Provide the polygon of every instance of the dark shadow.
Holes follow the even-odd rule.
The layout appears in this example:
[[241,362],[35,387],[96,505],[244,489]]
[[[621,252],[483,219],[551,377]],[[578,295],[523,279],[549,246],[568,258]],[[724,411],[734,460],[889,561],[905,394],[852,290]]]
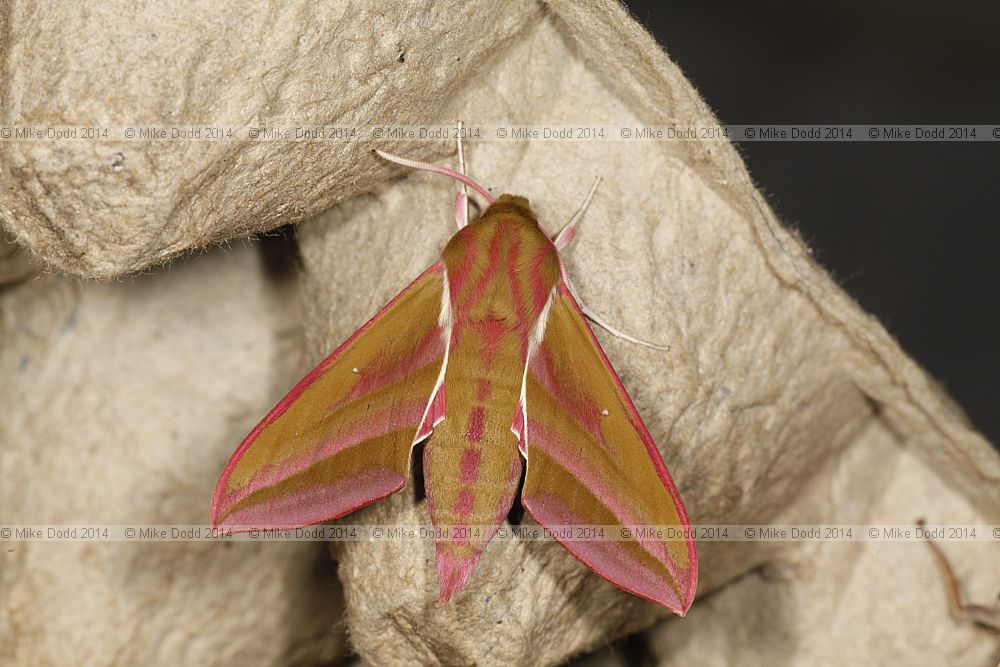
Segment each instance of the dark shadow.
[[411,477],[414,497],[414,501],[418,503],[424,500],[426,496],[424,472],[423,460],[425,448],[428,438],[414,445],[411,457]]
[[293,279],[301,267],[301,257],[293,226],[287,225],[260,236],[257,240],[264,270],[269,279],[281,282]]

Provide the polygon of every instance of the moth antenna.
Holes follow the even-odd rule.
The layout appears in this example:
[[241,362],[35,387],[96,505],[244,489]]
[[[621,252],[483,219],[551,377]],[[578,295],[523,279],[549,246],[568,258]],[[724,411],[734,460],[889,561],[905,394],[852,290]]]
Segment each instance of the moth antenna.
[[[463,228],[467,225],[470,218],[468,191],[468,187],[466,183],[462,181],[459,197],[456,197],[456,218],[459,228]],[[459,170],[463,176],[468,177],[465,163],[462,136],[463,124],[460,119],[457,123],[457,154],[459,166]],[[459,207],[461,207],[461,213],[462,217],[459,217]]]
[[600,176],[596,176],[592,186],[584,201],[576,212],[555,238],[553,242],[558,250],[562,250],[572,241],[575,236],[576,232],[575,226],[584,215],[590,204],[602,179]]
[[564,274],[564,279],[568,287],[570,292],[579,305],[584,316],[592,322],[605,330],[612,335],[623,340],[649,348],[662,351],[669,351],[671,347],[658,345],[632,336],[612,326],[604,320],[587,306],[580,298],[572,284]]
[[397,156],[375,148],[374,152],[380,157],[386,160],[408,167],[432,172],[448,176],[470,186],[486,199],[489,204],[494,203],[495,199],[486,189],[474,180],[455,170],[427,163],[409,159]]

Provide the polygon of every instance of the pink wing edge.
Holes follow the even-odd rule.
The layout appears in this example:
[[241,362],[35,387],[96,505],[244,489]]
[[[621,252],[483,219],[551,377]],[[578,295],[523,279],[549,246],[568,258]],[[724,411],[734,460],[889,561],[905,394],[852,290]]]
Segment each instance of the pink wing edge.
[[[681,525],[684,529],[690,529],[690,523],[684,506],[675,485],[657,448],[637,411],[631,398],[606,355],[581,309],[565,282],[561,281],[558,286],[559,294],[568,298],[570,304],[584,323],[588,334],[599,354],[604,365],[624,399],[634,427],[638,431],[657,472],[661,480],[674,502]],[[689,537],[687,540],[689,561],[691,565],[686,581],[678,581],[686,594],[685,606],[681,609],[677,610],[667,606],[663,602],[621,583],[614,581],[604,574],[585,558],[573,551],[567,542],[559,538],[557,530],[553,537],[566,551],[605,581],[636,596],[675,612],[682,617],[686,615],[694,601],[698,578],[698,565],[695,541]],[[513,431],[523,442],[523,415],[519,409],[515,422],[522,428]],[[524,502],[524,508],[536,523],[546,526],[534,513],[528,504]],[[523,443],[522,454],[526,454],[527,443]]]
[[[212,528],[218,527],[218,515],[225,486],[233,470],[264,429],[278,419],[322,374],[325,369],[339,357],[342,352],[362,334],[380,319],[384,313],[412,289],[414,285],[430,274],[444,272],[444,262],[438,261],[427,269],[411,282],[353,334],[297,383],[267,414],[252,430],[245,438],[231,457],[220,476],[213,496],[210,519]],[[313,525],[342,517],[370,504],[394,494],[405,486],[405,476],[399,485],[383,494],[364,501],[345,510],[306,524]],[[237,533],[246,532],[253,529],[296,528],[300,525],[255,526],[243,525],[225,529]],[[423,424],[419,424],[417,429],[423,433]],[[435,396],[431,395],[429,406],[434,402]]]

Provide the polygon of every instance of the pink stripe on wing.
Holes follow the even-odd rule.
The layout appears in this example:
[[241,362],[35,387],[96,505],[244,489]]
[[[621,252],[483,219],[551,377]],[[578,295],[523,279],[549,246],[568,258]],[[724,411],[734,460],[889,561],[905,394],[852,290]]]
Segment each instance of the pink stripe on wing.
[[[690,522],[681,498],[661,456],[636,409],[629,395],[594,334],[583,313],[565,282],[561,282],[557,288],[559,296],[564,298],[584,326],[585,330],[613,381],[623,401],[632,424],[638,433],[661,480],[674,502],[681,526],[690,527]],[[691,581],[697,582],[698,562],[694,540],[688,540],[688,552],[691,571]]]
[[605,440],[600,424],[600,411],[589,395],[583,394],[571,397],[558,382],[553,367],[552,357],[544,342],[536,351],[529,364],[529,371],[564,413],[576,421],[591,438],[613,458],[618,459],[617,455]]
[[293,493],[269,499],[265,502],[239,508],[217,525],[237,530],[248,530],[252,528],[291,528],[331,520],[391,494],[403,487],[406,479],[396,471],[386,467],[380,467],[365,471],[352,478],[304,488]]
[[391,384],[395,383],[427,365],[443,358],[446,345],[443,331],[438,327],[429,332],[415,353],[410,355],[403,360],[379,357],[369,366],[361,369],[359,380],[344,399],[330,406],[331,412],[363,395],[369,394]]
[[233,471],[248,449],[253,445],[264,430],[284,414],[301,396],[310,386],[323,376],[330,366],[363,334],[372,326],[393,306],[423,280],[432,275],[443,275],[445,270],[443,261],[438,261],[426,270],[391,300],[350,337],[296,384],[282,400],[269,411],[247,436],[230,458],[219,479],[212,499],[211,520],[214,526],[221,511],[223,499],[227,492],[229,481]]
[[[619,496],[597,469],[591,463],[585,455],[560,433],[532,419],[529,411],[529,424],[528,429],[530,446],[537,447],[576,478],[584,486],[627,527],[635,531],[646,523],[642,518],[631,511],[627,502]],[[673,566],[664,543],[646,539],[637,540],[642,547],[658,560],[664,562],[669,568]],[[678,573],[671,571],[675,578]]]
[[234,490],[226,489],[220,499],[220,505],[230,506],[241,501],[260,489],[275,485],[282,481],[306,470],[313,465],[340,452],[396,430],[415,424],[420,418],[426,405],[421,402],[411,401],[403,405],[393,404],[380,413],[366,414],[363,419],[343,425],[319,446],[301,452],[295,456],[263,466],[259,469],[245,486]]
[[685,604],[681,602],[669,581],[659,575],[626,551],[621,543],[613,540],[601,541],[564,541],[559,539],[559,532],[556,528],[563,525],[588,525],[588,520],[568,508],[562,500],[553,494],[541,493],[534,496],[522,496],[522,503],[531,516],[541,525],[552,529],[556,538],[564,548],[604,579],[632,593],[661,605],[682,615],[687,611],[693,598],[693,591],[688,591],[684,580],[676,579],[677,583],[687,594]]

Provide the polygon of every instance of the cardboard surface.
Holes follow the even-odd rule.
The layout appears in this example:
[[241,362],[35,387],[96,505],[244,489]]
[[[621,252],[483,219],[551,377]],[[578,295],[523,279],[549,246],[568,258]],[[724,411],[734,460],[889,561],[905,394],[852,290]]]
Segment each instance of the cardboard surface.
[[[0,524],[207,524],[212,493],[220,470],[242,437],[294,381],[301,358],[297,300],[290,284],[267,273],[258,248],[239,243],[234,250],[203,255],[157,272],[110,285],[84,284],[48,275],[0,291]],[[343,652],[342,599],[325,545],[317,543],[80,542],[8,542],[0,554],[0,663],[7,665],[305,665],[326,663]]]
[[[508,1],[482,3],[440,2],[427,6],[398,1],[363,7],[345,0],[285,2],[269,11],[252,2],[195,0],[145,7],[118,0],[91,6],[63,0],[34,4],[3,0],[0,11],[0,116],[6,124],[51,125],[92,122],[104,126],[149,125],[199,128],[228,127],[356,126],[371,123],[418,123],[435,116],[481,65],[541,12],[538,5]],[[371,146],[359,142],[313,141],[184,141],[169,139],[145,141],[0,142],[0,216],[22,244],[53,268],[76,276],[109,278],[160,264],[192,249],[299,221],[375,184],[391,170],[366,161]]]

